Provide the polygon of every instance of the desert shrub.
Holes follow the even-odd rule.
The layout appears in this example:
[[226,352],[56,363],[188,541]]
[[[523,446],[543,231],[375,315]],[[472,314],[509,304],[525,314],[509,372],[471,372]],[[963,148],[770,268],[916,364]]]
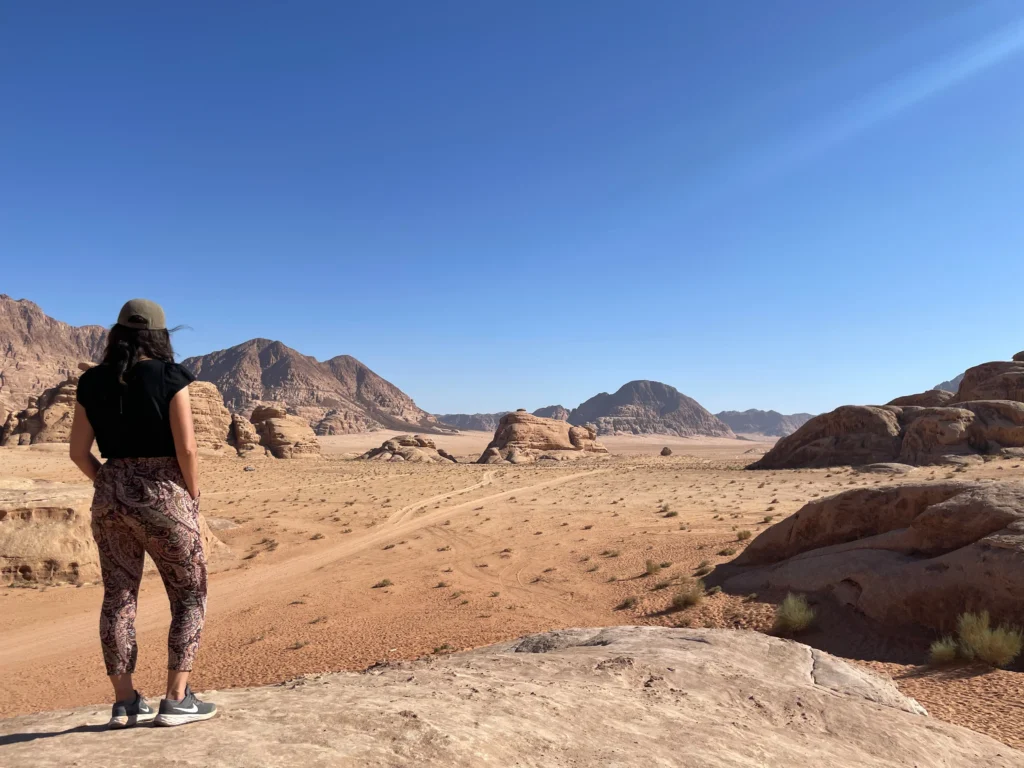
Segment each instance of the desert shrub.
[[652,590],[662,590],[667,588],[672,585],[673,582],[672,579],[666,579],[658,582],[653,585]]
[[964,613],[958,619],[958,652],[966,660],[979,660],[1000,667],[1010,664],[1020,653],[1024,644],[1024,636],[1019,628],[1003,625],[993,628],[990,622],[990,616],[987,610],[979,613]]
[[383,588],[387,587],[392,586],[393,582],[389,579],[382,579],[372,586],[375,589]]
[[774,518],[774,515],[765,515],[763,519],[763,523],[768,524],[772,522]]
[[737,533],[737,541],[743,541],[751,538],[752,534],[751,530],[742,530]]
[[953,663],[957,659],[958,653],[958,646],[956,641],[952,636],[947,636],[935,641],[931,645],[929,651],[929,660],[934,665],[944,665]]
[[705,594],[705,586],[703,580],[697,579],[682,586],[673,597],[671,603],[671,607],[675,610],[682,610],[697,605],[702,601]]
[[657,574],[661,571],[661,566],[653,560],[647,558],[645,565],[645,575],[652,576]]
[[666,511],[664,515],[662,515],[666,518],[672,518],[677,517],[679,513],[676,511]]
[[671,567],[672,563],[673,562],[667,561],[663,561],[659,564],[661,569],[666,569],[670,567]]
[[631,596],[626,598],[617,606],[616,606],[615,610],[625,610],[634,608],[638,602],[637,598],[635,596]]
[[694,572],[695,576],[700,577],[706,575],[711,572],[712,568],[710,562],[707,560],[702,560],[698,565]]
[[815,617],[815,611],[809,606],[805,597],[789,593],[777,609],[773,630],[781,634],[794,634],[805,630],[810,627]]
[[726,557],[734,555],[736,553],[736,549],[732,547],[724,548],[717,553],[718,556]]

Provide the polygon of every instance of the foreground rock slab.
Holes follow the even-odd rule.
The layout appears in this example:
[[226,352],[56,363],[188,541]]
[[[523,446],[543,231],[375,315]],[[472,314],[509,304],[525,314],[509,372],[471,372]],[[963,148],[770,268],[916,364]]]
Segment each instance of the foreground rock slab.
[[0,761],[10,768],[139,764],[186,766],[513,766],[672,766],[710,768],[829,766],[944,768],[975,765],[996,768],[1024,765],[1024,755],[986,736],[932,719],[888,681],[803,645],[750,632],[636,627],[556,631],[430,661],[377,666],[364,673],[310,676],[277,686],[217,692],[207,696],[223,708],[217,719],[181,730],[148,728],[106,732],[107,706],[41,714],[0,721]]

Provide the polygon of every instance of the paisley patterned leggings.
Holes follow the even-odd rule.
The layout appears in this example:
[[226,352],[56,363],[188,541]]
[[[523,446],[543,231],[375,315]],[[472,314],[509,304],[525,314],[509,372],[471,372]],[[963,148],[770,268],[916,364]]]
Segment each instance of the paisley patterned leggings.
[[135,670],[137,651],[134,623],[145,557],[148,551],[160,574],[170,600],[171,620],[168,642],[168,670],[191,671],[198,648],[206,610],[207,580],[206,559],[198,524],[199,502],[189,497],[177,460],[172,457],[108,460],[98,471],[92,508],[92,531],[98,547],[104,590],[100,621],[100,636],[107,675],[131,673]]

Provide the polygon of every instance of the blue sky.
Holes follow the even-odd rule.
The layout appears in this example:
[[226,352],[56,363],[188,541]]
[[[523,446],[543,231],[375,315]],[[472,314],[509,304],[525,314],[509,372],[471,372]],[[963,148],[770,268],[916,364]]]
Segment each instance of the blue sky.
[[172,322],[191,325],[175,339],[184,356],[223,348],[257,336],[277,338],[311,356],[353,354],[435,412],[482,411],[578,402],[638,377],[667,381],[713,410],[754,408],[819,412],[847,402],[877,402],[924,389],[979,362],[1006,358],[1024,347],[1019,297],[1024,278],[1024,8],[1017,2],[749,0],[720,2],[531,1],[114,3],[8,3],[0,26],[0,292],[32,299],[53,316],[75,324],[112,322],[122,301],[138,294],[163,302]]

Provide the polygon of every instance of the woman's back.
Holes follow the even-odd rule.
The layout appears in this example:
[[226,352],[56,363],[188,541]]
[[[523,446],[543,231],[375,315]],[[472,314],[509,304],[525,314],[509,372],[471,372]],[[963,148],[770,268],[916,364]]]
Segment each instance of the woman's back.
[[173,397],[195,377],[178,363],[148,359],[137,362],[124,375],[124,386],[119,382],[116,370],[110,365],[99,365],[83,373],[79,381],[77,399],[84,406],[102,456],[108,458],[175,457],[175,446],[170,424],[170,404]]

